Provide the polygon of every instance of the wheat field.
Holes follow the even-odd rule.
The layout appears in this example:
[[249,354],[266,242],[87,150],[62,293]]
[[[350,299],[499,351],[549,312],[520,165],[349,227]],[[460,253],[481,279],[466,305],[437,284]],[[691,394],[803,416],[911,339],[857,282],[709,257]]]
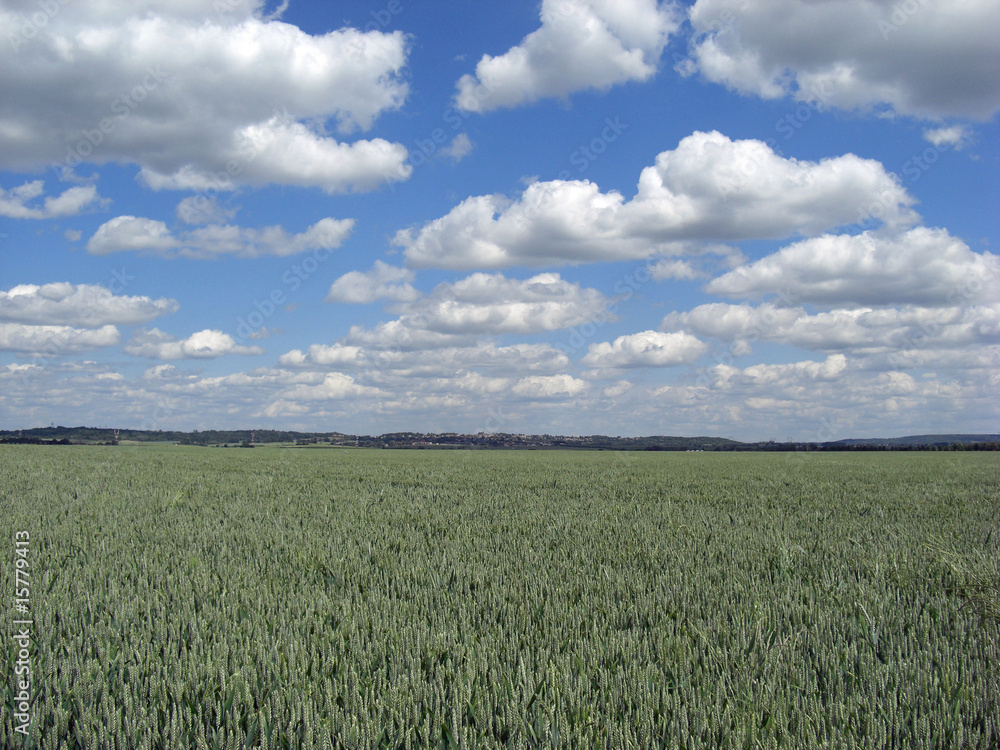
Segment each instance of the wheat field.
[[1000,748],[1000,627],[998,623],[1000,468],[994,453],[783,454],[332,450],[2,446],[0,450],[0,513],[8,530],[0,590],[13,600],[16,532],[29,533],[32,698],[28,736],[17,730],[15,610],[5,606],[1,746],[13,748],[714,748]]

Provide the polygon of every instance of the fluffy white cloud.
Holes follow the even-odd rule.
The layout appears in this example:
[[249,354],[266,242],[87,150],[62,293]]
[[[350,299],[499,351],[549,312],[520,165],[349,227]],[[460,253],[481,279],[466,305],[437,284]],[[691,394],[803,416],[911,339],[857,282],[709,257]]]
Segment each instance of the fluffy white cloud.
[[881,353],[875,353],[864,357],[864,365],[872,371],[888,371],[923,370],[925,378],[949,378],[966,371],[983,374],[981,384],[991,386],[994,391],[1000,383],[1000,344],[946,349],[936,348],[930,343],[928,334],[921,331],[921,335],[915,338],[902,348]]
[[586,322],[603,315],[609,301],[596,289],[582,289],[579,284],[566,281],[557,273],[544,273],[522,280],[509,279],[500,274],[476,273],[456,282],[440,284],[426,297],[409,306],[404,319],[429,330],[455,334],[472,333],[478,334],[531,333],[561,329]]
[[702,374],[694,386],[671,386],[658,389],[651,394],[650,409],[657,413],[667,410],[684,424],[706,426],[710,435],[726,431],[726,425],[753,425],[753,433],[759,438],[763,429],[774,439],[824,441],[853,436],[885,436],[885,424],[892,424],[905,435],[941,431],[941,413],[963,412],[961,419],[967,419],[970,413],[968,397],[984,393],[982,385],[975,385],[967,378],[945,378],[921,381],[911,375],[896,371],[872,373],[839,353],[820,361],[805,361],[771,365],[753,365],[743,369],[720,365]]
[[438,379],[429,383],[430,388],[445,392],[453,392],[457,391],[480,396],[490,396],[494,397],[508,393],[511,388],[512,378],[485,376],[477,372],[463,371],[451,377]]
[[31,364],[0,366],[0,411],[17,415],[17,424],[89,423],[98,408],[99,421],[148,429],[245,428],[249,417],[256,425],[295,429],[374,433],[411,429],[469,432],[486,431],[587,434],[596,418],[605,434],[662,434],[665,423],[673,434],[714,434],[746,439],[828,440],[854,436],[884,436],[906,434],[955,431],[994,432],[1000,409],[995,397],[1000,345],[979,352],[979,363],[968,361],[967,351],[956,351],[965,370],[928,374],[891,369],[876,372],[849,356],[781,365],[756,365],[743,369],[717,367],[705,372],[694,385],[682,379],[667,386],[613,383],[601,390],[565,375],[545,380],[467,371],[423,377],[392,377],[376,382],[370,373],[345,374],[317,371],[262,368],[211,378],[167,364],[150,368],[143,376],[127,377],[95,362],[60,363],[49,359]]
[[17,323],[0,323],[0,351],[10,351],[30,354],[36,356],[61,356],[79,353],[118,344],[120,340],[119,330],[113,325],[105,325],[98,328],[78,328],[62,325],[28,325]]
[[228,355],[262,355],[264,351],[261,347],[237,345],[233,338],[222,331],[207,329],[195,333],[185,339],[180,339],[154,328],[149,330],[140,330],[135,333],[130,341],[125,344],[124,350],[127,354],[149,358],[169,360],[178,359],[210,359]]
[[367,349],[400,351],[401,352],[426,350],[457,346],[462,347],[475,345],[479,336],[475,333],[445,333],[430,330],[420,325],[420,321],[414,321],[405,316],[399,319],[382,322],[369,329],[360,325],[352,325],[342,342],[347,345],[363,347]]
[[629,381],[623,380],[619,380],[611,385],[606,387],[602,390],[602,394],[604,397],[614,399],[623,395],[632,389],[633,385]]
[[159,316],[174,313],[180,308],[176,300],[165,298],[153,299],[146,296],[118,296],[103,286],[86,284],[74,285],[64,281],[42,285],[25,284],[16,286],[7,291],[0,291],[0,321],[47,325],[61,325],[95,327],[110,324],[138,324],[145,323]]
[[849,154],[816,162],[782,158],[760,140],[733,141],[718,132],[697,132],[683,139],[675,150],[658,154],[655,165],[642,170],[636,196],[628,202],[619,192],[602,193],[597,185],[588,181],[533,182],[515,202],[499,195],[470,197],[443,216],[418,229],[398,232],[393,243],[404,248],[408,264],[420,267],[466,268],[501,268],[516,265],[544,265],[646,258],[655,253],[671,254],[713,251],[714,242],[787,237],[796,234],[812,235],[868,219],[874,205],[886,226],[899,227],[914,223],[918,218],[910,207],[915,201],[881,163]]
[[171,234],[165,223],[161,221],[127,215],[114,218],[102,224],[88,242],[88,251],[94,254],[106,254],[128,250],[166,253],[177,248],[179,242]]
[[147,368],[142,374],[143,380],[160,381],[193,379],[198,377],[192,374],[183,374],[176,366],[169,364],[164,364]]
[[173,235],[163,221],[125,215],[113,218],[99,227],[86,245],[90,253],[100,255],[124,251],[148,252],[166,256],[208,259],[228,255],[249,258],[264,256],[288,256],[319,249],[334,249],[340,246],[353,231],[354,219],[339,220],[325,217],[301,233],[291,235],[279,225],[257,229],[228,225],[208,225]]
[[326,373],[321,383],[314,385],[298,385],[283,394],[282,401],[310,401],[380,396],[384,394],[378,389],[358,384],[351,376],[337,372]]
[[1000,25],[1000,6],[993,0],[922,0],[906,3],[883,0],[830,0],[806,3],[795,0],[697,0],[688,13],[693,29],[690,58],[679,66],[683,73],[695,73],[743,93],[774,99],[789,94],[803,101],[850,110],[886,104],[898,113],[930,118],[952,115],[988,118],[1000,108],[1000,47],[996,43],[996,30]]
[[662,259],[649,267],[650,274],[654,280],[661,281],[672,279],[683,280],[692,280],[706,275],[694,267],[689,261],[677,259]]
[[989,253],[975,253],[963,242],[942,229],[918,227],[899,234],[868,232],[857,235],[827,235],[798,242],[749,265],[741,267],[711,281],[705,288],[710,293],[732,297],[754,298],[779,293],[792,301],[828,305],[888,305],[909,304],[930,306],[1000,300],[1000,257]]
[[[578,321],[588,319],[607,304],[602,294],[564,280],[557,274],[541,274],[522,281],[509,279],[499,274],[475,274],[455,282],[439,284],[428,296],[397,305],[400,317],[368,329],[354,325],[345,337],[331,345],[318,344],[284,354],[279,361],[282,366],[308,370],[321,369],[349,370],[357,374],[358,379],[394,395],[380,400],[384,408],[410,413],[427,413],[425,418],[439,418],[441,408],[479,420],[485,411],[470,400],[507,394],[547,401],[581,393],[587,384],[563,373],[571,365],[568,356],[549,344],[516,344],[503,347],[481,337],[506,333],[533,333],[572,325]],[[391,269],[393,279],[399,270]]]
[[925,139],[936,147],[940,148],[951,147],[961,151],[968,143],[971,139],[971,133],[967,127],[960,125],[954,125],[952,126],[942,127],[925,130],[923,134]]
[[590,345],[587,355],[581,360],[583,364],[591,367],[610,370],[640,367],[671,367],[694,362],[709,349],[707,345],[692,335],[685,333],[666,333],[654,331],[646,331],[617,337],[613,342],[603,342]]
[[293,350],[281,356],[278,361],[280,365],[290,367],[302,367],[306,366],[317,367],[359,367],[364,364],[365,350],[357,346],[349,346],[338,344],[330,345],[312,344],[306,352],[299,350]]
[[404,377],[442,377],[473,370],[480,370],[496,375],[514,376],[526,373],[557,373],[569,367],[569,359],[563,352],[547,344],[519,344],[500,346],[490,342],[480,342],[468,346],[407,350],[369,348],[339,343],[331,345],[313,344],[305,351],[293,350],[279,358],[279,364],[288,367],[327,368],[366,370],[376,377],[391,373]]
[[358,304],[367,304],[383,298],[399,302],[411,302],[421,295],[411,284],[415,276],[414,272],[408,269],[398,268],[377,260],[371,270],[367,272],[352,271],[336,279],[331,286],[326,298],[326,302]]
[[465,75],[458,81],[455,102],[459,110],[479,112],[525,104],[549,97],[562,97],[582,89],[605,89],[625,82],[646,80],[655,74],[661,54],[671,35],[678,27],[679,15],[673,3],[654,0],[543,0],[541,11],[542,26],[524,38],[521,43],[499,56],[484,55],[477,65],[475,75]]
[[719,132],[697,132],[683,139],[675,150],[659,153],[654,166],[642,170],[637,196],[630,206],[635,220],[674,239],[710,239],[733,240],[782,237],[797,233],[811,235],[865,218],[860,209],[867,201],[878,200],[882,207],[881,220],[890,227],[914,223],[918,217],[910,208],[916,201],[879,162],[849,154],[813,162],[781,157],[766,143],[756,140],[731,140]]
[[166,171],[156,167],[144,167],[139,176],[153,189],[188,189],[202,191],[231,191],[241,184],[261,185],[271,183],[320,188],[330,193],[368,191],[397,180],[407,179],[412,171],[405,146],[380,139],[357,141],[349,144],[319,136],[301,123],[285,121],[277,115],[266,122],[245,127],[233,135],[233,142],[229,145],[227,165],[237,164],[235,172],[212,170],[211,163],[201,168],[186,164],[172,171]]
[[614,259],[618,256],[633,258],[648,255],[655,246],[648,242],[630,243],[622,235],[617,221],[623,200],[620,194],[603,195],[594,183],[553,181],[531,184],[517,202],[498,195],[469,197],[443,217],[427,223],[415,234],[409,230],[399,231],[392,242],[404,248],[407,262],[413,266],[461,269],[478,268],[503,268],[518,265],[534,266]]
[[547,376],[529,376],[521,379],[512,387],[512,392],[516,395],[531,399],[563,398],[576,396],[583,393],[589,388],[589,384],[585,381],[578,379],[566,374]]
[[755,386],[766,386],[795,387],[815,381],[836,381],[842,378],[847,371],[848,363],[846,356],[842,354],[832,354],[824,362],[804,361],[785,364],[760,364],[741,369],[724,365],[719,365],[713,368],[719,383],[725,386],[737,383]]
[[188,197],[181,200],[176,207],[176,215],[179,221],[191,225],[224,224],[233,218],[237,213],[236,209],[225,208],[215,199],[202,194]]
[[458,281],[439,284],[429,295],[398,305],[399,319],[381,323],[370,329],[359,326],[352,327],[342,343],[377,350],[411,351],[456,346],[465,347],[474,345],[479,337],[514,333],[529,334],[566,328],[593,320],[608,318],[609,300],[599,292],[562,279],[558,273],[539,274],[524,280],[509,279],[501,274],[476,273]]
[[409,175],[406,148],[380,139],[341,142],[325,133],[327,121],[344,134],[369,129],[380,113],[400,107],[408,92],[401,75],[408,55],[405,34],[344,28],[313,36],[290,24],[263,17],[263,2],[225,3],[224,12],[196,3],[150,2],[108,4],[82,1],[64,4],[30,35],[19,33],[39,5],[0,8],[0,26],[11,31],[0,52],[0,65],[5,71],[4,111],[0,118],[0,167],[24,170],[57,162],[71,168],[82,162],[128,162],[140,165],[144,181],[155,188],[224,189],[235,184],[277,183],[320,187],[326,191],[366,190]]
[[472,151],[473,147],[473,143],[466,133],[459,133],[451,142],[450,144],[441,151],[442,154],[451,158],[456,162],[460,161]]
[[[45,219],[74,216],[86,209],[102,205],[106,202],[99,195],[95,186],[89,185],[69,188],[59,195],[45,197],[41,204],[31,202],[41,197],[44,193],[44,184],[42,180],[34,180],[9,190],[0,189],[0,216],[15,219]],[[2,125],[2,115],[0,115],[0,125]]]
[[785,329],[807,313],[801,307],[789,308],[766,303],[757,307],[749,305],[732,305],[724,303],[710,303],[698,306],[688,312],[672,312],[663,319],[660,328],[665,331],[687,331],[699,336],[712,337],[727,341],[767,338],[772,331]]
[[[771,341],[811,350],[844,351],[865,355],[906,353],[917,349],[939,351],[945,349],[984,347],[1000,343],[1000,303],[944,307],[925,307],[906,305],[899,308],[869,308],[839,309],[811,314],[801,307],[780,307],[767,302],[759,306],[714,303],[697,307],[686,313],[671,313],[664,318],[660,328],[670,331],[687,331],[698,335],[739,342]],[[733,351],[739,357],[743,352]]]
[[68,355],[119,344],[121,339],[115,324],[139,324],[176,311],[179,306],[174,299],[115,295],[104,286],[84,284],[74,285],[65,281],[42,285],[22,284],[0,293],[0,321],[11,321],[0,324],[0,349],[48,357]]

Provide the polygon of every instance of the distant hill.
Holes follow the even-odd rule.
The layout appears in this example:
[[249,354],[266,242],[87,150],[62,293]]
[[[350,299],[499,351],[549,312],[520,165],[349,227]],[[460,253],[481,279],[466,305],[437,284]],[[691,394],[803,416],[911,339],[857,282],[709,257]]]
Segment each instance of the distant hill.
[[835,446],[839,445],[850,446],[883,446],[898,447],[935,446],[942,447],[961,444],[963,445],[979,443],[995,443],[1000,442],[1000,434],[934,434],[887,438],[847,439],[823,444]]
[[1000,450],[1000,434],[965,434],[925,435],[891,438],[848,439],[823,443],[780,443],[769,441],[749,443],[716,437],[645,436],[629,437],[600,435],[580,436],[535,435],[502,433],[477,433],[473,434],[401,432],[378,435],[354,435],[337,432],[306,432],[271,430],[208,430],[204,431],[120,430],[105,428],[52,426],[41,428],[0,431],[0,443],[55,444],[98,444],[167,442],[186,445],[234,447],[278,443],[307,447],[354,447],[411,449],[492,449],[658,451],[804,451],[930,450],[974,447],[978,449]]

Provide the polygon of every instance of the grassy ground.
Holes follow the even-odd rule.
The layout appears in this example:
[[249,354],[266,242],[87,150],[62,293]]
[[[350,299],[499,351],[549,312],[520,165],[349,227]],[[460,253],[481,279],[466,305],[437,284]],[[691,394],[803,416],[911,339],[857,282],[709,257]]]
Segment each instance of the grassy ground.
[[[0,448],[0,514],[9,530],[30,532],[33,697],[30,741],[13,731],[15,644],[5,628],[0,661],[6,680],[0,747],[580,747],[831,748],[1000,746],[1000,627],[996,619],[1000,466],[992,453],[782,454],[221,450],[177,447],[5,447]],[[13,563],[0,570],[0,591],[13,592]]]

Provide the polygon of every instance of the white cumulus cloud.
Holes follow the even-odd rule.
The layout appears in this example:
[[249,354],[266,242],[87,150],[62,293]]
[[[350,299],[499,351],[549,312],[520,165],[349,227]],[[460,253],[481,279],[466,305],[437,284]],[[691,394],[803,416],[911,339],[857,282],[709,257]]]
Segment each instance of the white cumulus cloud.
[[626,82],[647,80],[655,74],[662,51],[679,24],[679,13],[673,3],[654,0],[543,0],[541,11],[542,26],[527,36],[516,46],[499,56],[484,55],[476,66],[475,75],[467,74],[458,81],[455,102],[460,110],[481,112],[504,107],[513,107],[551,97],[564,97],[573,92],[586,89],[606,89]]
[[678,67],[683,73],[700,73],[703,77],[743,93],[770,99],[790,95],[818,106],[853,110],[885,105],[897,113],[933,119],[954,115],[987,119],[1000,108],[1000,46],[995,42],[1000,22],[1000,5],[993,0],[916,0],[907,3],[884,0],[827,0],[818,3],[793,0],[699,0],[689,9],[689,19],[694,30],[689,58]]
[[[938,352],[948,350],[982,348],[1000,344],[1000,303],[961,306],[929,307],[906,305],[899,307],[860,307],[811,313],[802,307],[782,307],[767,302],[758,306],[712,303],[699,306],[687,312],[667,314],[661,325],[664,330],[690,332],[697,335],[738,342],[772,341],[808,350],[847,351],[857,355],[892,355],[889,360],[882,357],[880,361],[896,361],[901,354],[905,361],[913,358],[909,354],[916,350]],[[730,350],[736,357],[744,353],[735,347]]]
[[38,199],[44,195],[44,181],[34,180],[17,187],[6,190],[0,187],[0,216],[15,219],[47,219],[74,216],[87,209],[103,205],[104,202],[93,185],[72,187],[56,196],[47,196],[39,203]]
[[451,346],[423,349],[392,349],[337,343],[331,345],[313,344],[306,350],[293,350],[280,357],[279,364],[288,367],[303,368],[363,370],[383,378],[388,374],[405,378],[442,377],[461,372],[480,371],[499,376],[519,376],[528,373],[554,374],[566,370],[571,362],[563,352],[548,344],[514,344],[501,347],[489,341],[472,343],[467,346]]
[[587,382],[573,377],[567,374],[546,376],[528,376],[520,379],[512,388],[512,392],[516,395],[531,399],[565,398],[576,396],[585,392],[590,387]]
[[416,267],[463,268],[493,268],[639,259],[658,253],[673,255],[683,252],[716,252],[717,242],[812,235],[868,219],[874,204],[885,226],[906,227],[919,219],[910,207],[916,201],[879,162],[849,154],[814,162],[783,158],[760,140],[733,141],[718,132],[697,132],[683,139],[675,150],[658,154],[655,165],[642,170],[636,196],[628,201],[619,192],[603,192],[592,181],[533,182],[516,201],[496,195],[470,197],[442,217],[397,234],[393,243],[404,248],[407,262]]
[[732,297],[752,298],[781,293],[792,300],[823,305],[891,305],[895,304],[940,305],[1000,299],[1000,257],[987,252],[975,253],[966,244],[943,229],[917,227],[898,234],[867,232],[857,235],[825,235],[792,244],[760,260],[729,272],[709,282],[705,289],[710,293]]
[[351,271],[335,280],[332,284],[326,298],[326,302],[358,304],[367,304],[383,298],[399,302],[411,302],[421,295],[412,285],[415,275],[412,270],[395,267],[378,260],[369,272]]
[[325,131],[336,128],[341,138],[372,127],[379,114],[399,108],[409,92],[403,72],[407,62],[407,41],[403,32],[362,31],[345,27],[314,36],[264,13],[262,2],[226,2],[223,9],[206,3],[170,2],[104,3],[84,0],[58,4],[58,10],[30,35],[18,33],[42,7],[34,3],[0,7],[0,27],[10,31],[0,51],[0,69],[4,70],[4,104],[0,118],[0,167],[25,170],[58,163],[71,169],[82,163],[136,163],[146,184],[156,188],[225,190],[237,185],[283,184],[316,187],[331,192],[366,190],[409,176],[406,148],[382,139],[339,140]]
[[0,351],[9,351],[30,354],[34,356],[49,356],[54,357],[75,354],[118,344],[120,340],[120,333],[114,325],[105,325],[98,328],[79,328],[63,325],[28,325],[17,323],[0,323]]
[[195,333],[185,339],[180,339],[154,328],[149,330],[140,330],[134,333],[132,339],[125,344],[124,349],[125,353],[146,358],[167,360],[188,359],[212,359],[228,355],[252,355],[263,354],[264,350],[260,347],[238,345],[232,337],[222,331],[207,329]]
[[289,256],[318,249],[336,249],[351,235],[355,223],[353,219],[323,218],[300,234],[290,234],[279,225],[256,229],[231,225],[211,224],[175,234],[161,221],[127,215],[113,218],[99,227],[88,242],[87,248],[90,253],[100,255],[125,251],[137,251],[172,257],[207,259],[229,255],[247,258],[266,256]]
[[477,273],[453,283],[444,283],[435,288],[430,295],[411,304],[402,319],[426,329],[453,334],[474,333],[478,335],[509,333],[532,333],[561,329],[586,322],[604,314],[609,301],[600,292],[563,279],[558,273],[539,274],[522,281],[508,278],[500,274]]
[[40,285],[22,284],[5,291],[0,291],[0,320],[37,325],[61,325],[95,327],[111,324],[138,324],[145,323],[159,316],[176,312],[179,306],[176,300],[165,298],[152,299],[146,296],[130,296],[116,295],[103,286],[83,284],[76,285],[66,282],[59,282]]
[[640,367],[672,367],[693,362],[703,355],[708,349],[706,344],[690,334],[684,333],[666,333],[654,331],[644,331],[638,333],[621,336],[610,342],[591,344],[587,354],[582,361],[584,365],[601,369],[620,369]]
[[961,151],[969,142],[972,136],[968,127],[961,125],[954,125],[924,130],[923,134],[925,139],[936,147],[940,148],[951,147]]
[[444,155],[449,157],[456,162],[460,161],[468,155],[473,150],[473,144],[467,133],[460,133],[440,152]]

